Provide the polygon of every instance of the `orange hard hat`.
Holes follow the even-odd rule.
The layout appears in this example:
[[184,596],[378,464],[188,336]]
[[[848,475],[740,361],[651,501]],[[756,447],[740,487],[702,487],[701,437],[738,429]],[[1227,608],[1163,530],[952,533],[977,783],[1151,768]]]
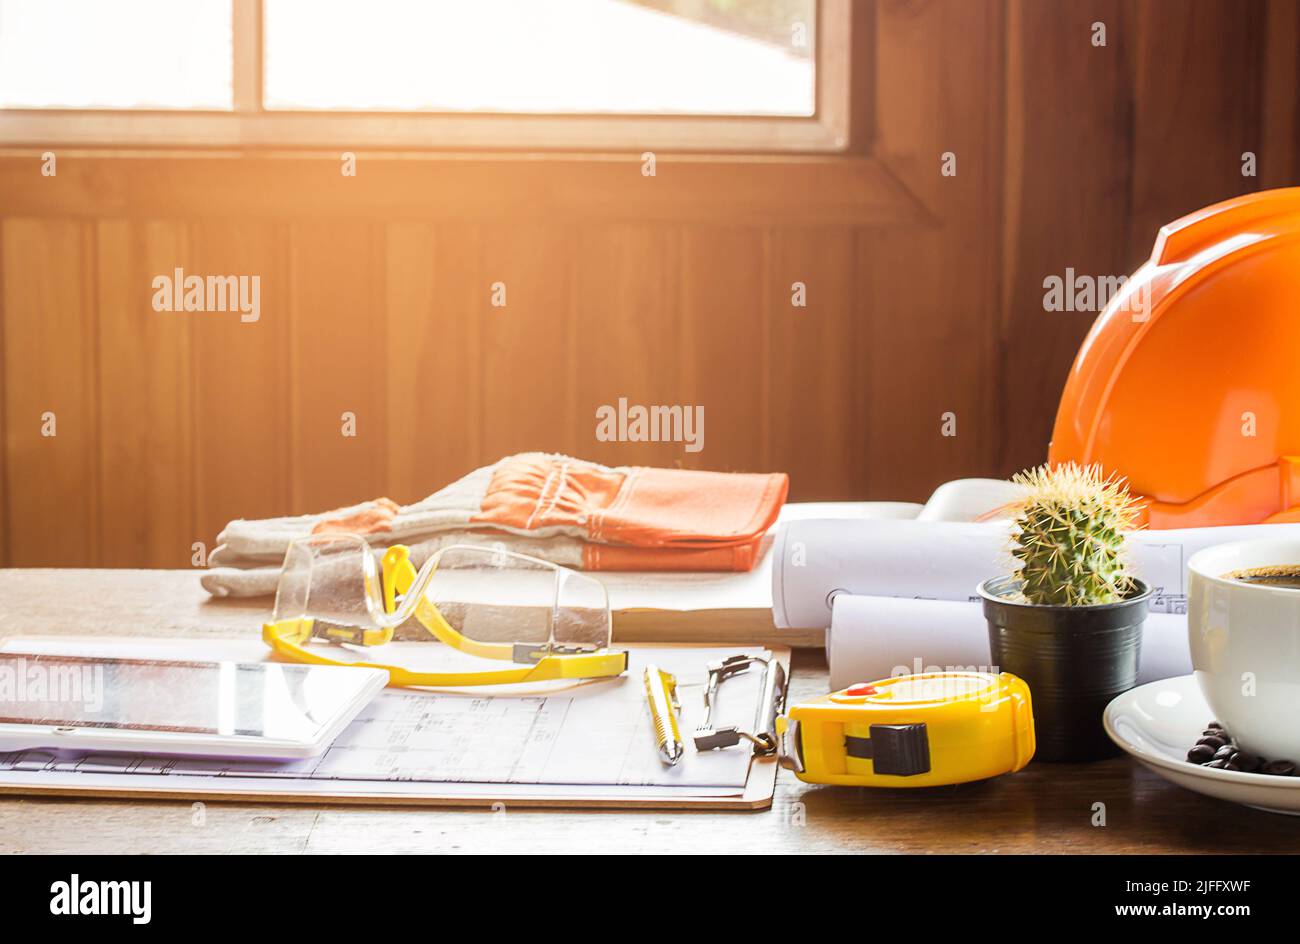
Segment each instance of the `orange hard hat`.
[[1074,362],[1062,396],[1049,449],[1049,462],[1096,464],[1128,479],[1132,492],[1141,497],[1149,528],[1171,528],[1300,520],[1300,187],[1251,194],[1213,205],[1162,227],[1148,262],[1123,283],[1090,330]]

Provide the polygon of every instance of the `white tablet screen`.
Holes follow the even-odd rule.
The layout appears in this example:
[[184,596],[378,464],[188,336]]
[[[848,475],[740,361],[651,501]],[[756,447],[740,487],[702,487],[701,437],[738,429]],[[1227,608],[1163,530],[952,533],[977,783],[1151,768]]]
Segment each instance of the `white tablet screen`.
[[366,684],[366,674],[317,666],[261,663],[161,661],[2,652],[0,656],[0,723],[244,736],[302,741],[311,741]]

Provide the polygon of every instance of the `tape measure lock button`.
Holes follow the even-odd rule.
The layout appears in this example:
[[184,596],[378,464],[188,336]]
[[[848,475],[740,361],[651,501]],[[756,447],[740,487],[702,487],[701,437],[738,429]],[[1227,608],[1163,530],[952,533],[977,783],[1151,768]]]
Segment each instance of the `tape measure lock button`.
[[908,724],[870,724],[868,738],[846,735],[845,751],[849,757],[871,760],[874,773],[878,775],[911,776],[927,773],[931,770],[929,742],[926,723]]

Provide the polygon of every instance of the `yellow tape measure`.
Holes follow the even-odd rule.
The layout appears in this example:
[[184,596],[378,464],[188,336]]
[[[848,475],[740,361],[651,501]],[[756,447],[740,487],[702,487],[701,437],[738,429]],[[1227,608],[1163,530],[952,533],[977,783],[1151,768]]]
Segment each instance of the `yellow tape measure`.
[[1024,681],[1009,673],[948,672],[898,677],[856,685],[791,707],[776,723],[784,757],[801,780],[815,783],[862,786],[921,787],[968,782],[1022,769],[1033,756],[1035,744],[1030,692]]

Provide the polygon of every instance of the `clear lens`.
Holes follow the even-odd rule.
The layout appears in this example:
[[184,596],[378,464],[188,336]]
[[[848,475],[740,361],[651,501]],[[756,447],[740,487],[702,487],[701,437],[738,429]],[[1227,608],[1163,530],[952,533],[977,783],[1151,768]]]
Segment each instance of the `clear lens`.
[[591,577],[573,571],[563,570],[557,573],[557,604],[555,612],[554,640],[557,645],[587,648],[603,648],[610,645],[612,633],[612,621],[607,592],[603,584]]
[[610,615],[605,587],[593,578],[529,557],[490,548],[458,545],[444,549],[426,566],[427,582],[423,589],[423,599],[433,605],[454,631],[475,642],[599,649],[610,642]]
[[380,625],[383,617],[382,599],[373,552],[362,537],[348,534],[323,534],[293,542],[287,551],[277,589],[274,619],[278,621],[306,617],[353,626],[372,628]]
[[[476,643],[490,646],[477,654],[507,658],[512,646],[593,650],[610,645],[611,619],[606,588],[594,578],[533,558],[485,546],[456,545],[442,549],[425,562],[393,613],[385,613],[375,551],[359,535],[325,534],[295,542],[288,548],[278,586],[274,619],[279,620],[306,618],[360,628],[396,627],[417,616],[443,642],[455,646],[457,637],[464,637],[472,654]],[[422,638],[430,638],[421,629],[415,632]]]

